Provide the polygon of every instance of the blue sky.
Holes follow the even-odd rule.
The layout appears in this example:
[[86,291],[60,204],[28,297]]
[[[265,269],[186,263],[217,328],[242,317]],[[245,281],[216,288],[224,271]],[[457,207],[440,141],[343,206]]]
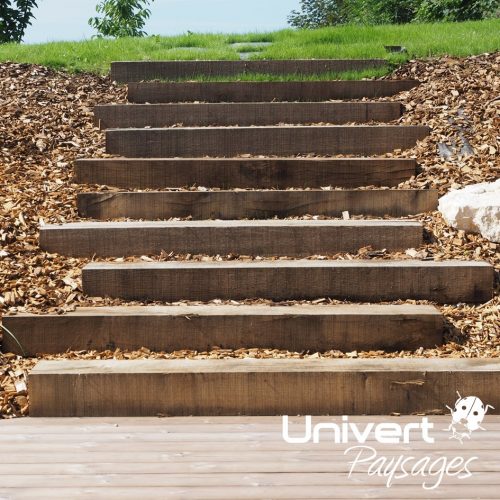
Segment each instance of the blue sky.
[[[291,10],[298,7],[299,0],[156,0],[151,7],[152,15],[146,26],[146,31],[150,34],[165,35],[183,33],[189,30],[199,32],[241,32],[274,30],[286,27],[286,17]],[[87,23],[88,19],[95,14],[95,6],[99,0],[39,0],[39,6],[35,13],[36,18],[26,32],[24,42],[33,43],[61,40],[76,40],[91,37],[94,33]]]

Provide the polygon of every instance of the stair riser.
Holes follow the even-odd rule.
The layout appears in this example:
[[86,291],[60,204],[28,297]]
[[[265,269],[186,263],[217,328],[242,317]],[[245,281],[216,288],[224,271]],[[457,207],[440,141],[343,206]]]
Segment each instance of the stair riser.
[[75,161],[75,183],[100,184],[125,188],[159,189],[169,187],[180,187],[196,185],[210,188],[215,187],[224,189],[239,188],[267,188],[284,189],[292,187],[298,188],[331,186],[349,188],[366,185],[383,186],[395,186],[416,174],[416,161],[412,159],[279,159],[200,159],[196,160],[184,159],[87,159]]
[[134,103],[157,103],[198,101],[205,102],[259,102],[282,101],[299,101],[310,102],[343,99],[377,98],[390,96],[417,86],[419,82],[411,80],[384,80],[364,81],[357,81],[274,82],[194,82],[172,83],[128,83],[128,101]]
[[163,251],[185,254],[275,256],[280,255],[296,257],[343,252],[355,253],[362,247],[370,246],[374,249],[399,250],[419,247],[423,241],[422,227],[417,224],[405,225],[369,226],[309,226],[294,227],[286,224],[281,227],[252,227],[244,226],[227,228],[202,226],[170,227],[161,228],[143,227],[113,229],[109,226],[105,228],[69,229],[64,226],[46,226],[40,228],[40,247],[45,251],[71,256],[90,257],[94,255],[104,257],[159,254]]
[[401,115],[401,104],[396,102],[380,103],[259,103],[173,104],[141,105],[103,105],[94,108],[95,122],[102,129],[111,128],[148,127],[162,127],[180,124],[184,126],[239,126],[291,124],[326,123],[335,124],[377,122],[388,122],[399,119]]
[[387,61],[379,59],[370,59],[366,60],[272,60],[250,61],[149,61],[111,62],[111,78],[120,83],[137,82],[160,79],[171,80],[204,76],[232,76],[247,73],[284,74],[319,74],[333,72],[359,71],[364,69],[387,66]]
[[364,265],[362,261],[356,262],[356,266],[348,266],[332,261],[317,266],[305,261],[296,264],[256,266],[251,263],[241,266],[219,263],[186,266],[181,264],[88,265],[83,270],[83,288],[86,295],[117,297],[133,300],[157,300],[171,302],[182,300],[198,300],[268,298],[273,300],[312,299],[327,297],[343,300],[377,302],[404,299],[418,299],[434,301],[439,303],[486,302],[492,298],[493,270],[490,266],[459,266],[455,267],[416,265],[412,266]]
[[4,335],[3,346],[4,351],[31,356],[42,353],[53,354],[74,350],[137,350],[143,347],[156,351],[209,350],[216,346],[223,349],[257,348],[296,351],[324,351],[335,349],[343,351],[384,349],[388,351],[413,350],[421,347],[432,348],[443,343],[443,318],[438,312],[420,314],[394,313],[380,314],[349,314],[337,313],[315,315],[292,312],[288,314],[262,315],[255,313],[241,314],[199,315],[195,314],[177,315],[135,315],[130,312],[121,316],[108,315],[20,316],[4,317],[4,324],[16,337],[23,349],[8,335]]
[[430,128],[423,126],[323,126],[303,127],[299,126],[285,127],[236,127],[219,128],[213,127],[195,128],[147,129],[110,129],[106,131],[106,153],[133,158],[200,157],[204,156],[219,157],[233,157],[243,154],[281,156],[291,156],[301,154],[322,154],[326,155],[349,154],[367,156],[391,152],[397,149],[404,150],[415,146],[416,142],[425,138],[429,134]]
[[495,407],[500,406],[500,372],[469,371],[463,372],[402,371],[374,372],[370,371],[346,372],[326,372],[292,371],[252,372],[250,367],[248,373],[229,372],[217,373],[111,373],[51,375],[47,374],[31,375],[29,380],[31,392],[30,413],[34,417],[154,416],[160,414],[175,416],[199,415],[203,416],[222,415],[362,415],[383,415],[395,412],[403,414],[420,413],[438,410],[445,411],[445,405],[455,402],[457,390],[466,395],[472,394]]
[[350,215],[368,215],[380,217],[388,216],[399,217],[436,210],[438,202],[438,193],[434,190],[363,190],[361,191],[288,191],[192,192],[98,193],[80,193],[77,199],[79,213],[82,217],[98,219],[126,218],[156,220],[177,217],[183,218],[190,217],[197,220],[208,219],[267,219],[275,217],[283,218],[292,216],[319,215],[341,218],[344,211],[348,211]]

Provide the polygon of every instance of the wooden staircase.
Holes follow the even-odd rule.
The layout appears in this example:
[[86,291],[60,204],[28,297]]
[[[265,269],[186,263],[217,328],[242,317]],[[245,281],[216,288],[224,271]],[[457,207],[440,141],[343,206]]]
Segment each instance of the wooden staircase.
[[[415,159],[376,157],[409,148],[429,133],[428,127],[380,124],[400,118],[402,105],[390,102],[321,102],[388,96],[415,86],[415,81],[178,83],[143,81],[154,79],[176,80],[201,75],[232,75],[248,72],[275,74],[355,70],[384,63],[380,61],[331,61],[218,61],[122,62],[112,64],[112,78],[129,85],[129,104],[96,107],[96,123],[106,130],[107,152],[120,157],[77,160],[75,167],[76,182],[115,186],[126,189],[160,189],[202,185],[204,190],[137,191],[81,193],[78,198],[79,214],[95,221],[40,227],[40,246],[47,251],[81,257],[121,257],[165,253],[295,257],[299,260],[262,260],[143,262],[92,262],[83,268],[83,289],[86,295],[161,302],[261,299],[276,301],[329,298],[374,304],[316,305],[181,305],[84,308],[62,316],[19,315],[3,318],[7,328],[14,333],[26,355],[89,349],[197,350],[255,348],[301,351],[409,350],[432,347],[443,341],[444,319],[436,308],[428,305],[380,303],[412,299],[439,303],[484,302],[492,297],[493,267],[483,262],[390,260],[320,260],[299,258],[359,250],[370,245],[374,250],[404,250],[423,243],[423,227],[417,222],[394,219],[339,220],[342,214],[397,218],[437,209],[437,192],[430,190],[361,189],[365,186],[392,187],[415,174]],[[30,375],[31,416],[87,416],[283,414],[377,414],[420,412],[441,409],[455,398],[456,389],[499,406],[500,363],[491,360],[443,359],[308,359],[41,361]],[[8,335],[4,340],[4,349],[21,353],[20,347]],[[327,220],[283,219],[307,215],[335,217]],[[146,221],[108,221],[121,218]]]

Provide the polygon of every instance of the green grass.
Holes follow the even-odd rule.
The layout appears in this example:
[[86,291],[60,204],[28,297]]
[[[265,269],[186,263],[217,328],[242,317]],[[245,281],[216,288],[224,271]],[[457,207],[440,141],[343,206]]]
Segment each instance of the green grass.
[[[42,44],[10,44],[0,45],[0,62],[10,61],[39,64],[72,72],[89,71],[103,74],[108,72],[111,60],[166,60],[183,59],[187,60],[204,59],[238,60],[241,47],[231,47],[231,43],[272,42],[271,46],[255,48],[249,47],[252,59],[347,58],[385,58],[391,63],[398,63],[408,58],[424,57],[444,55],[465,56],[500,50],[500,19],[493,20],[459,23],[420,24],[377,26],[346,26],[313,30],[285,30],[267,33],[229,34],[191,34],[169,37],[154,36],[138,39],[129,38],[116,40],[95,39],[78,42],[57,42]],[[407,48],[408,54],[387,54],[383,45],[402,45]],[[381,70],[373,70],[362,76],[378,76]],[[248,79],[255,79],[259,77],[244,75]],[[338,75],[345,78],[351,75]]]
[[[215,76],[200,75],[188,78],[190,80],[208,82],[217,82],[222,81],[226,82],[237,81],[253,81],[257,82],[282,81],[316,81],[347,80],[357,80],[365,78],[377,77],[381,77],[387,74],[387,68],[371,68],[359,71],[335,72],[329,72],[318,74],[284,74],[248,73],[244,73],[236,75],[221,76],[213,75]],[[182,81],[186,79],[181,79],[177,81]],[[163,81],[160,79],[157,81]]]

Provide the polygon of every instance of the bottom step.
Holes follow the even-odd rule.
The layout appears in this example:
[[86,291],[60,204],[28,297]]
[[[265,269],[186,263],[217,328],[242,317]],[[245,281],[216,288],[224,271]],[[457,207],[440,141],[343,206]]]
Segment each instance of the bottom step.
[[3,317],[4,325],[14,336],[4,334],[3,343],[4,351],[29,356],[64,352],[68,350],[135,350],[144,347],[157,351],[195,350],[204,351],[216,346],[226,349],[256,348],[280,349],[294,351],[324,351],[334,349],[345,351],[362,350],[412,350],[421,347],[434,347],[442,343],[443,317],[435,307],[423,305],[356,305],[272,307],[260,306],[134,306],[85,308],[63,315],[41,315],[23,314]]
[[457,390],[463,396],[475,396],[496,408],[500,408],[500,359],[247,359],[201,360],[124,360],[40,361],[29,376],[30,398],[30,414],[37,417],[106,416],[151,416],[162,414],[171,416],[250,415],[328,415],[348,415],[428,412],[438,410],[447,411],[446,406],[455,403]]

